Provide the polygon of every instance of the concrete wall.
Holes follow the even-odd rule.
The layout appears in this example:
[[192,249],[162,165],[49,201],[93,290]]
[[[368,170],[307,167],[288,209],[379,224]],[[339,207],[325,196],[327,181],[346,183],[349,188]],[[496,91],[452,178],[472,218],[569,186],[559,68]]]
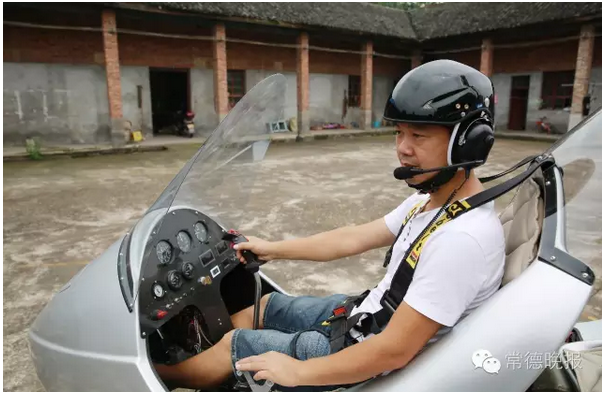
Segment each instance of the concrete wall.
[[537,127],[536,122],[543,117],[546,117],[548,122],[549,122],[558,130],[562,132],[567,131],[569,122],[570,108],[560,109],[540,109],[541,105],[541,95],[543,79],[543,73],[541,72],[531,73],[529,97],[529,105],[527,115],[527,131],[536,131]]
[[[120,66],[121,80],[121,85],[123,112],[124,119],[132,122],[132,131],[141,130],[146,137],[152,137],[152,115],[151,96],[149,74],[149,67],[144,67]],[[142,86],[142,96],[141,105],[139,108],[138,93],[138,86]]]
[[[545,116],[552,125],[562,132],[567,131],[569,123],[570,112],[570,108],[560,109],[540,109],[543,78],[543,72],[506,73],[494,74],[492,78],[498,100],[496,107],[496,117],[497,129],[503,130],[507,129],[509,117],[511,81],[512,76],[529,75],[530,79],[526,127],[526,131],[537,131],[536,122],[541,118]],[[591,104],[590,114],[602,106],[602,67],[593,67],[590,78]]]
[[70,143],[96,143],[110,140],[110,122],[108,110],[107,88],[104,67],[94,65],[80,65],[17,63],[5,62],[3,66],[4,143],[8,145],[22,145],[26,136],[38,136],[45,144]]
[[395,85],[395,81],[393,77],[374,76],[373,79],[372,107],[372,121],[381,120],[382,118],[387,101]]
[[[602,106],[602,68],[598,67],[593,67],[591,71],[589,92],[591,101],[590,115],[591,114]],[[579,123],[583,119],[583,115],[576,114],[574,115],[570,115],[569,122],[569,127],[573,127]]]
[[319,74],[310,74],[310,95],[309,99],[310,111],[310,126],[317,125],[324,123],[344,123],[348,124],[354,122],[360,125],[361,119],[361,108],[348,108],[346,116],[343,119],[343,107],[345,91],[348,90],[348,75]]
[[294,117],[297,117],[297,87],[296,82],[297,80],[295,72],[282,72],[267,70],[246,70],[245,78],[246,82],[245,88],[247,92],[264,79],[271,75],[281,73],[285,78],[287,87],[284,108],[284,118],[287,120]]
[[[592,69],[590,80],[592,84],[590,89],[591,93],[591,107],[590,114],[602,106],[602,68],[597,67]],[[594,85],[598,83],[600,85]]]
[[[43,142],[52,144],[67,143],[96,143],[109,141],[109,123],[107,91],[104,67],[94,65],[84,65],[4,63],[4,140],[6,144],[22,144],[27,135],[40,136]],[[310,106],[311,126],[329,122],[344,123],[361,123],[361,108],[347,108],[347,115],[342,119],[344,93],[348,87],[348,76],[335,74],[310,74]],[[140,66],[121,66],[122,97],[124,118],[132,122],[132,130],[142,130],[148,139],[152,136],[152,113],[149,68]],[[219,124],[214,108],[213,69],[192,68],[190,72],[192,109],[195,113],[195,123],[198,134],[207,135]],[[373,108],[372,121],[381,119],[388,96],[393,87],[393,77],[375,76],[373,80]],[[297,97],[296,72],[282,72],[287,81],[284,116],[287,120],[297,116]],[[263,79],[277,72],[269,70],[246,70],[246,87],[247,91]],[[138,102],[138,86],[142,86],[142,108]]]
[[[530,130],[533,131],[538,129],[536,123],[541,117],[545,116],[552,121],[552,119],[560,126],[566,121],[568,124],[568,119],[565,120],[562,116],[562,111],[550,110],[541,110],[541,97],[543,77],[543,72],[534,72],[529,74],[530,78],[526,124],[526,130]],[[560,112],[560,117],[556,116],[556,112]]]
[[[338,123],[342,122],[344,92],[348,89],[348,76],[344,75],[324,74],[310,74],[310,113],[311,125],[315,125],[328,122]],[[381,119],[387,99],[394,86],[394,81],[393,77],[373,76],[373,108],[372,121]],[[297,116],[297,96],[296,73],[290,72],[279,72],[285,76],[287,83],[287,89],[284,114],[286,120]],[[246,90],[248,91],[263,79],[278,72],[267,70],[246,70]],[[359,124],[361,120],[361,109],[349,107],[343,123],[357,122]]]
[[191,107],[195,115],[194,121],[197,134],[206,135],[213,131],[218,124],[219,120],[215,110],[214,95],[214,91],[213,70],[202,68],[192,68],[190,71],[191,95]]
[[540,109],[541,101],[541,95],[543,76],[543,72],[523,72],[519,73],[513,73],[493,74],[492,79],[497,97],[497,103],[495,109],[496,125],[496,129],[505,131],[508,127],[510,108],[511,81],[513,76],[522,76],[529,75],[530,79],[526,121],[526,131],[537,131],[536,123],[539,119],[545,116],[552,125],[561,131],[566,131],[569,123],[569,111],[564,109]]
[[497,99],[497,103],[495,103],[495,117],[496,129],[503,130],[507,128],[509,117],[510,96],[511,84],[511,76],[508,74],[494,74],[491,79],[494,85],[495,95]]
[[[310,74],[310,81],[309,85],[310,95],[309,99],[310,103],[310,123],[312,126],[327,123],[348,123],[355,122],[359,124],[361,117],[361,112],[360,108],[348,108],[346,117],[343,120],[343,101],[345,92],[348,88],[348,75],[326,74]],[[297,116],[297,94],[296,73],[290,72],[280,72],[286,77],[287,83],[287,91],[285,101],[285,109],[284,113],[286,120]],[[278,72],[269,70],[246,70],[246,89],[247,91],[263,79]],[[387,78],[379,78],[379,91],[383,83],[381,82]]]

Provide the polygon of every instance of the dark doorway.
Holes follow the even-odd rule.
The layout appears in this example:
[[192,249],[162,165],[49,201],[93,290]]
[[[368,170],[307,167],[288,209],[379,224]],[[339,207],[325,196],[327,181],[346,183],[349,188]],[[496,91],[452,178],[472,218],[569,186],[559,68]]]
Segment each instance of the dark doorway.
[[508,126],[509,130],[525,130],[526,126],[526,120],[528,104],[529,87],[530,81],[530,76],[513,76],[511,83],[510,106],[510,110]]
[[152,111],[153,133],[173,133],[171,126],[175,125],[182,114],[189,110],[189,74],[188,70],[174,70],[150,69],[150,76],[151,101]]

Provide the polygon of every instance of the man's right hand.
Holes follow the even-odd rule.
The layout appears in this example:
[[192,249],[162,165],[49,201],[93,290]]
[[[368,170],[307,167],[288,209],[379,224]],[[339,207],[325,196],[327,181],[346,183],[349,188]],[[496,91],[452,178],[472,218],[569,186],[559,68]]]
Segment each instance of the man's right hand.
[[252,252],[257,256],[259,260],[269,261],[273,260],[277,258],[275,254],[275,243],[263,240],[259,238],[251,236],[246,236],[249,242],[242,242],[233,246],[236,251],[237,258],[244,264],[246,264],[245,260],[241,253],[241,250],[248,250]]
[[248,250],[256,254],[259,259],[264,261],[277,260],[330,261],[362,253],[369,250],[391,245],[395,239],[395,235],[389,229],[383,217],[371,222],[356,226],[348,226],[306,237],[270,242],[254,237],[245,237],[250,241],[240,243],[235,246],[237,257],[242,263],[246,263],[239,250]]

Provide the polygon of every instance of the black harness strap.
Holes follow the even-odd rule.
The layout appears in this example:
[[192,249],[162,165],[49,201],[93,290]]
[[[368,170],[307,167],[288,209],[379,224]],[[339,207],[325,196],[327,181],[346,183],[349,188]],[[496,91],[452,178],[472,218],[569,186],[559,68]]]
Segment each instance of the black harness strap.
[[390,262],[394,246],[397,242],[403,231],[405,227],[412,218],[417,215],[422,208],[422,201],[413,206],[406,216],[397,234],[395,239],[390,247],[387,252],[385,258],[383,265],[386,268]]
[[[540,156],[532,160],[529,168],[519,175],[491,188],[477,194],[463,201],[455,202],[445,209],[445,214],[422,233],[416,239],[410,246],[403,257],[401,263],[392,280],[390,289],[384,293],[380,303],[384,308],[375,314],[380,322],[388,321],[402,301],[411,283],[422,248],[431,234],[444,224],[459,217],[469,211],[477,208],[494,200],[500,196],[512,190],[521,184],[535,172],[539,168],[546,164],[552,165],[554,162],[553,158],[549,156]],[[527,163],[524,159],[520,164],[524,165]]]
[[[370,290],[366,290],[362,295],[348,297],[342,304],[333,310],[333,314],[327,320],[320,322],[309,328],[296,333],[291,342],[291,354],[295,355],[297,343],[300,335],[305,332],[314,331],[319,332],[329,338],[331,350],[333,353],[345,347],[347,343],[352,341],[347,334],[358,322],[361,317],[361,314],[349,317],[352,311],[355,307],[360,305],[370,292]],[[330,327],[330,332],[327,331]]]

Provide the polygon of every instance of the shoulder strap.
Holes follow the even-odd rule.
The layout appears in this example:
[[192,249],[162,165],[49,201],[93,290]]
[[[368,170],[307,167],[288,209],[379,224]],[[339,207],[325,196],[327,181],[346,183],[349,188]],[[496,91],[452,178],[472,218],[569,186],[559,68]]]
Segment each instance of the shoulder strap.
[[540,167],[554,165],[553,156],[541,155],[532,160],[530,165],[524,172],[513,178],[462,201],[455,202],[447,207],[443,216],[427,227],[423,231],[410,246],[403,257],[402,261],[393,278],[390,289],[386,291],[381,299],[382,310],[375,314],[375,320],[381,324],[388,321],[403,299],[411,283],[423,246],[428,238],[440,227],[446,223],[457,218],[470,211],[494,200],[500,196],[514,189],[528,178]]
[[398,268],[393,277],[390,288],[385,292],[381,301],[383,308],[391,309],[382,302],[388,302],[394,311],[400,303],[401,303],[413,279],[414,272],[424,245],[428,239],[435,231],[448,222],[460,216],[460,212],[466,212],[472,209],[470,206],[466,207],[465,202],[460,203],[458,202],[451,205],[448,209],[455,205],[456,216],[449,215],[447,210],[443,211],[443,215],[437,218],[420,233],[406,251]]
[[385,268],[389,265],[392,255],[393,249],[404,229],[406,225],[413,216],[417,214],[425,203],[426,202],[422,201],[415,204],[410,210],[402,223],[394,241],[387,252],[385,258],[383,265]]

